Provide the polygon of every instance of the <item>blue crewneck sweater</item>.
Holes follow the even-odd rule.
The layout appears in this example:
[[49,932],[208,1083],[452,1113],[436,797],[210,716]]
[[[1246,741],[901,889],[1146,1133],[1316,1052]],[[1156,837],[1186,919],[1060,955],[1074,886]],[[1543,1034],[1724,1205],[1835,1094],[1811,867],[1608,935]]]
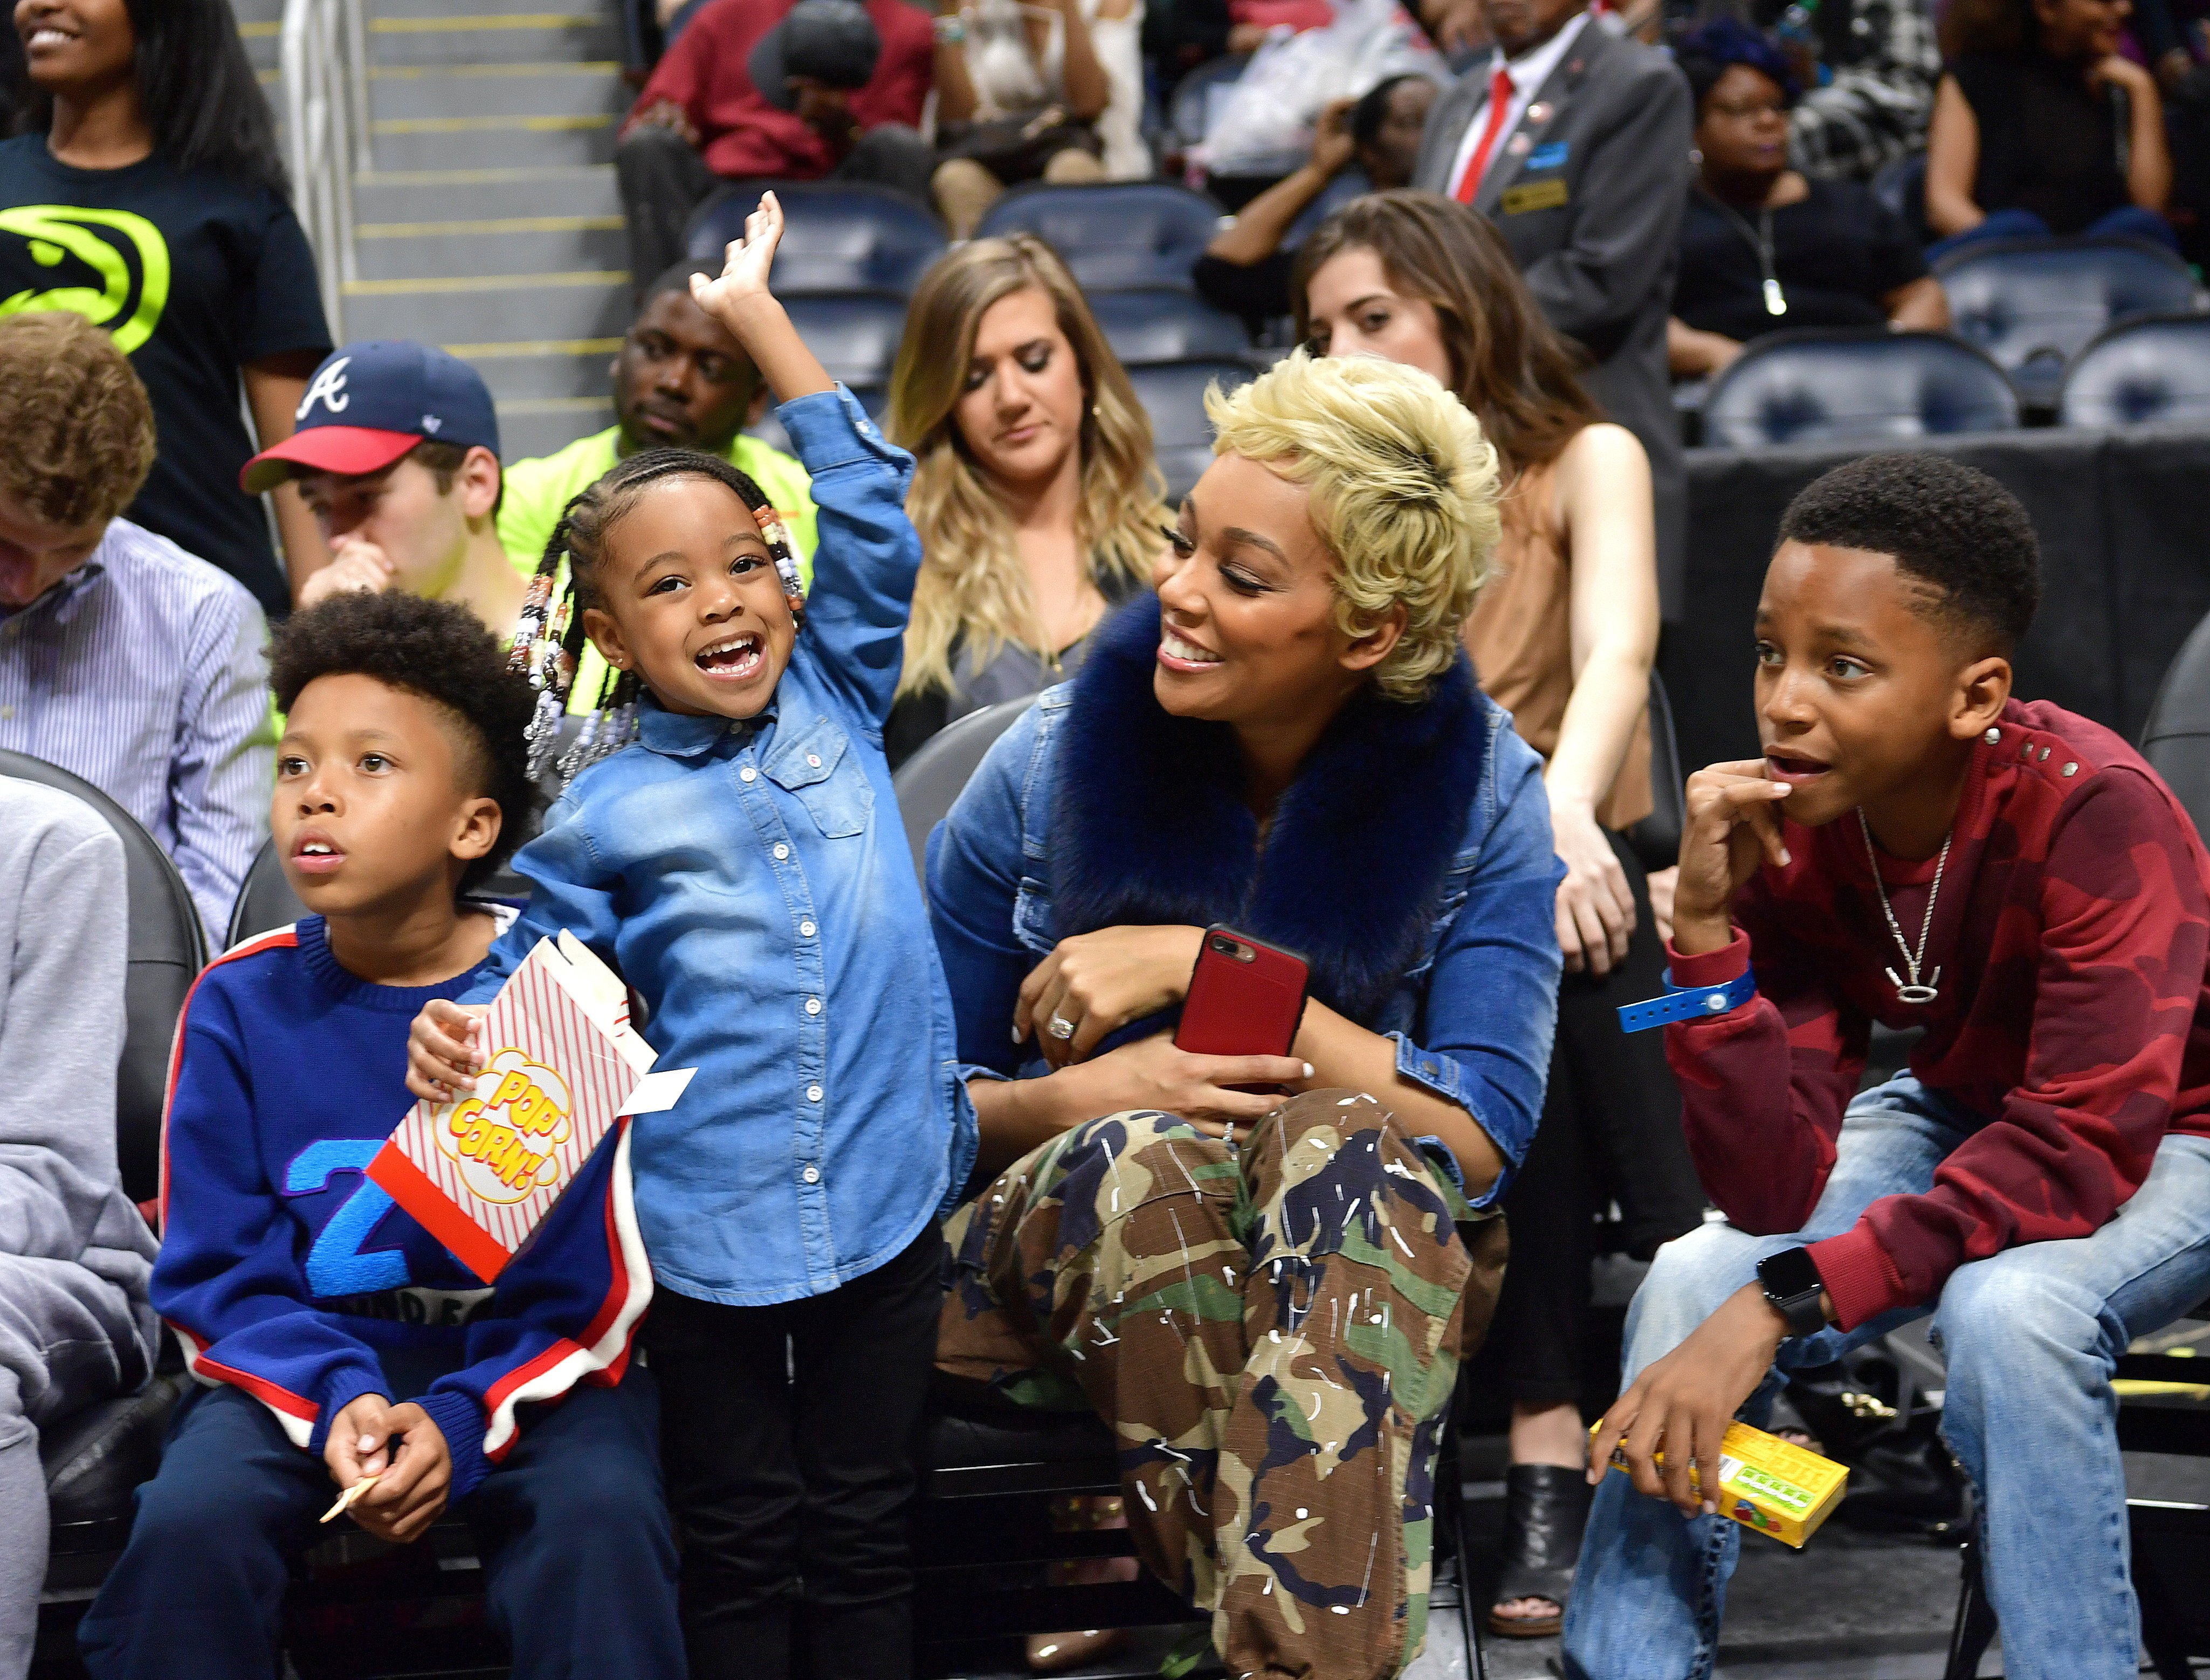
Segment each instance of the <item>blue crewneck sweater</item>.
[[178,1333],[191,1373],[203,1383],[232,1383],[266,1404],[296,1445],[319,1453],[336,1412],[363,1393],[399,1398],[381,1357],[444,1370],[417,1399],[443,1432],[453,1459],[452,1498],[463,1497],[512,1447],[518,1404],[555,1402],[577,1381],[619,1381],[652,1283],[631,1212],[626,1124],[607,1137],[492,1290],[363,1175],[365,1166],[414,1103],[404,1085],[408,1026],[426,1001],[466,993],[477,970],[430,988],[391,988],[359,980],[335,961],[317,916],[234,947],[202,973],[189,997],[171,1063],[163,1155],[162,1248],[152,1277],[153,1304]]

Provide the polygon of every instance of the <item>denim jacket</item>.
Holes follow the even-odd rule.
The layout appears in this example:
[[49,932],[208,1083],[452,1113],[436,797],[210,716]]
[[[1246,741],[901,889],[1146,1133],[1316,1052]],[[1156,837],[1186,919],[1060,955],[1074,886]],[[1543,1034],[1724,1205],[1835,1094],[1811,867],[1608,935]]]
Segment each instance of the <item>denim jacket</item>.
[[[1395,1039],[1399,1076],[1463,1107],[1498,1146],[1507,1170],[1473,1206],[1488,1206],[1524,1157],[1541,1113],[1554,1032],[1561,956],[1555,933],[1554,896],[1564,867],[1555,857],[1539,757],[1513,732],[1508,713],[1476,696],[1484,752],[1468,808],[1437,818],[1461,825],[1428,922],[1379,1010],[1362,1024]],[[1062,926],[1053,903],[1054,849],[1066,845],[1066,801],[1055,798],[1058,756],[1066,750],[1077,684],[1051,689],[995,743],[927,846],[930,915],[951,990],[965,1077],[1030,1078],[1048,1071],[1009,1039],[1020,981],[1064,937],[1085,928]],[[1364,876],[1311,879],[1309,891],[1332,896],[1345,917],[1362,915],[1362,880],[1392,864],[1386,848],[1378,848]]]
[[497,945],[467,1002],[486,1001],[539,940],[565,927],[617,968],[647,1007],[644,1033],[665,1069],[697,1068],[697,1074],[674,1108],[631,1122],[637,1218],[657,1280],[677,1293],[730,1305],[765,1305],[821,1294],[885,1265],[918,1236],[963,1181],[975,1150],[975,1120],[958,1073],[951,1010],[881,748],[921,547],[903,508],[911,458],[887,441],[842,389],[784,403],[777,412],[812,478],[819,537],[804,624],[768,710],[749,722],[643,708],[640,740],[581,775],[514,866],[534,884],[529,907]]

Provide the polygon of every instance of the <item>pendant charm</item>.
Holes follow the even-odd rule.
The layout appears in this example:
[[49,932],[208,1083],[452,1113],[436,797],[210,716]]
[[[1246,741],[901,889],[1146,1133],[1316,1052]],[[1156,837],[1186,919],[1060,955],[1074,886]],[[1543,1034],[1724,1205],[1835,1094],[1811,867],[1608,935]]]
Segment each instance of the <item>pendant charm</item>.
[[1777,278],[1767,277],[1762,282],[1764,305],[1768,314],[1777,317],[1787,312],[1787,304],[1781,287]]
[[1907,984],[1891,966],[1883,971],[1895,988],[1899,1002],[1916,1006],[1931,1003],[1938,999],[1938,984],[1941,971],[1937,966],[1929,978],[1932,983],[1922,984],[1914,980]]

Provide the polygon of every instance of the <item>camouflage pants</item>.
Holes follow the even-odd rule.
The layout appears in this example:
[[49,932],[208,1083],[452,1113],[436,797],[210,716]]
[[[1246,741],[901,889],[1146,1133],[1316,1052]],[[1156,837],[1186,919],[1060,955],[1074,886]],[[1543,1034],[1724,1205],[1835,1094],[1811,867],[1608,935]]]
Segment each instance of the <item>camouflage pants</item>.
[[1257,1127],[1239,1152],[1162,1113],[1126,1112],[1078,1127],[1021,1160],[955,1216],[947,1230],[957,1272],[939,1330],[939,1368],[1027,1405],[1091,1409],[1116,1433],[1125,1505],[1138,1555],[1158,1577],[1212,1617],[1212,1638],[1231,1676],[1382,1680],[1400,1671],[1422,1644],[1431,1570],[1433,1477],[1440,1429],[1464,1348],[1483,1331],[1501,1268],[1500,1221],[1471,1255],[1453,1226],[1465,1203],[1373,1097],[1332,1090],[1295,1097]]

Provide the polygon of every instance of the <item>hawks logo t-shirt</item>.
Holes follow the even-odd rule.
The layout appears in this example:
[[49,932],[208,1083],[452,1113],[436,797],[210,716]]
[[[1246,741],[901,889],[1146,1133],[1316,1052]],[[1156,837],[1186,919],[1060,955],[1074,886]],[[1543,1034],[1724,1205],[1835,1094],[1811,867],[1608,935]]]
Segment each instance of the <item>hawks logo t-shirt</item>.
[[239,490],[237,475],[254,450],[242,412],[241,365],[288,352],[326,353],[330,346],[311,251],[293,211],[275,192],[207,170],[179,172],[158,155],[121,169],[83,171],[53,160],[42,134],[0,142],[0,318],[26,311],[71,310],[111,332],[148,390],[158,431],[158,459],[129,517],[238,577],[274,616],[288,610],[289,593],[260,501]]

